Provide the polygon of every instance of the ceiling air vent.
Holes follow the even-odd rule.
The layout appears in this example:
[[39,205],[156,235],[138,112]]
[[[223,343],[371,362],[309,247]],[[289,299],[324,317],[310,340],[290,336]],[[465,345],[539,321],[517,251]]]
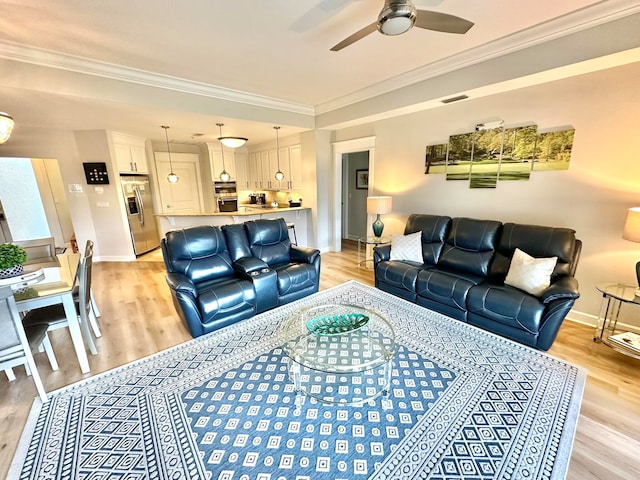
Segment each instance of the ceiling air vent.
[[468,96],[466,95],[462,95],[454,97],[453,97],[446,99],[441,100],[442,103],[447,104],[463,100],[468,98]]

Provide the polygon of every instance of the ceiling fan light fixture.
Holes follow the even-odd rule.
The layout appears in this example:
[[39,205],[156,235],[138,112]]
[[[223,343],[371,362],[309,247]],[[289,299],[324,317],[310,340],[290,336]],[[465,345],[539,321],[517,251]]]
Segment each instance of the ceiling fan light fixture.
[[378,17],[378,30],[385,35],[393,36],[402,34],[412,28],[415,23],[417,17],[417,13],[416,9],[411,2],[395,2],[386,4]]
[[0,111],[0,144],[4,143],[10,138],[14,125],[14,121],[12,117],[6,113]]
[[218,137],[218,140],[225,146],[229,148],[238,148],[243,146],[249,139],[242,137],[235,137],[229,136],[231,137]]

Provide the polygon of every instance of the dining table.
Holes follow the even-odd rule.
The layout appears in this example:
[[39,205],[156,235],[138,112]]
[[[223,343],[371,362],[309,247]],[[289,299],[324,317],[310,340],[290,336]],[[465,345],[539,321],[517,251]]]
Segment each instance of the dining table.
[[[85,338],[91,339],[91,333],[88,326],[80,321],[76,308],[73,296],[73,292],[77,272],[81,258],[79,253],[66,252],[41,263],[31,263],[24,266],[24,273],[18,277],[1,281],[0,283],[10,283],[13,290],[18,312],[25,312],[33,309],[51,305],[62,304],[67,318],[69,331],[79,364],[82,373],[89,373],[90,369],[84,342]],[[87,340],[93,354],[97,353],[94,342]]]

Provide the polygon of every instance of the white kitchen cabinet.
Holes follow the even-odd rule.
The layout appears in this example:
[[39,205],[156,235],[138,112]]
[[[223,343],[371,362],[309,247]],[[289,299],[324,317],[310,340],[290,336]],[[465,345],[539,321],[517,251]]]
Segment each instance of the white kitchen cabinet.
[[117,168],[120,173],[148,173],[148,169],[145,148],[145,139],[114,132],[112,136],[115,153]]
[[289,177],[285,179],[289,181],[287,189],[292,190],[301,190],[303,187],[302,162],[301,145],[293,145],[288,148]]
[[237,175],[235,161],[235,153],[233,149],[224,148],[224,163],[219,144],[207,143],[209,153],[211,173],[213,181],[220,181],[220,175],[224,168],[230,175],[230,181],[237,181]]
[[261,189],[262,178],[260,157],[259,153],[250,153],[248,157],[249,183],[249,188],[255,190]]
[[249,188],[253,189],[272,190],[300,190],[303,188],[302,173],[302,164],[301,145],[297,144],[283,147],[279,149],[280,156],[279,161],[280,170],[284,173],[284,179],[280,181],[275,180],[275,174],[278,169],[278,158],[276,148],[249,153],[248,158],[248,168]]
[[234,157],[236,173],[236,180],[238,189],[248,189],[252,188],[250,185],[250,179],[248,165],[248,155],[244,152],[240,152],[236,151]]

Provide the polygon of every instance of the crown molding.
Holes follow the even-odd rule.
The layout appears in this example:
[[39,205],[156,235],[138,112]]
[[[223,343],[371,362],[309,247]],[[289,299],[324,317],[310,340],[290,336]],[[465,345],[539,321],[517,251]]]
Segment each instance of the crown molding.
[[0,41],[0,58],[78,73],[106,78],[195,95],[214,98],[228,101],[304,115],[313,116],[315,111],[313,106],[301,104],[212,85],[109,63],[90,59],[8,41]]
[[635,14],[640,12],[640,2],[628,0],[610,0],[593,5],[521,31],[418,68],[333,100],[315,106],[316,115],[323,114],[397,90],[419,82],[431,79],[445,74],[534,46]]

